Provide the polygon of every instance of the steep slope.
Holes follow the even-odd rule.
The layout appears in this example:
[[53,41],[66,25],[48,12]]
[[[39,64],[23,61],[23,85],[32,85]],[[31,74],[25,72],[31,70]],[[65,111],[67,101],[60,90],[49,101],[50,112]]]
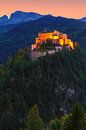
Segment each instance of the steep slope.
[[[80,49],[76,49],[73,51],[71,51],[63,49],[63,50],[53,55],[47,55],[34,61],[30,61],[27,57],[27,51],[23,50],[20,51],[12,61],[12,59],[4,66],[0,65],[0,116],[0,123],[3,124],[3,121],[4,120],[9,118],[10,116],[9,120],[13,119],[13,122],[17,122],[15,124],[14,130],[19,130],[19,127],[23,126],[25,116],[27,112],[34,104],[37,104],[39,108],[42,117],[47,123],[51,119],[56,116],[60,116],[64,113],[67,113],[71,108],[75,101],[80,101],[86,111],[86,56],[82,53]],[[2,124],[2,129],[4,126]],[[3,116],[5,117],[4,119],[3,118]]]
[[13,13],[13,15],[12,13],[8,22],[8,24],[14,24],[18,23],[27,22],[28,20],[28,22],[32,20],[36,20],[40,18],[41,16],[42,15],[35,13],[31,12],[27,12],[17,11]]
[[43,16],[37,13],[31,12],[15,11],[17,12],[12,13],[9,19],[8,20],[8,16],[4,15],[5,16],[0,17],[0,26],[3,25],[15,24],[19,23],[28,22],[26,21],[30,22],[29,21],[38,19]]
[[[69,19],[61,17],[54,17],[50,15],[46,15],[48,16],[45,16],[35,21],[31,21],[29,22],[23,23],[17,26],[7,33],[3,35],[0,35],[0,56],[1,58],[3,54],[3,58],[1,59],[0,57],[0,62],[4,62],[7,58],[9,56],[10,56],[14,55],[19,48],[25,47],[31,45],[34,41],[35,43],[35,38],[37,35],[37,33],[41,31],[41,32],[45,30],[45,27],[47,31],[53,31],[55,29],[61,32],[63,32],[69,34],[69,36],[75,40],[77,35],[78,35],[79,32],[83,31],[86,27],[86,23],[84,23],[78,20],[73,19]],[[73,35],[74,34],[76,35]]]

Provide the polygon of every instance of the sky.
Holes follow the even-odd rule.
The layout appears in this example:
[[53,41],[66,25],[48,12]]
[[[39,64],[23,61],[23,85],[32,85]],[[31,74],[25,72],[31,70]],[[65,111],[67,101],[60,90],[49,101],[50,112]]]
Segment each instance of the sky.
[[29,12],[36,12],[42,14],[51,14],[57,16],[62,16],[72,18],[79,18],[86,17],[86,0],[0,0],[0,16],[5,15],[11,16],[10,15],[10,14],[17,10]]

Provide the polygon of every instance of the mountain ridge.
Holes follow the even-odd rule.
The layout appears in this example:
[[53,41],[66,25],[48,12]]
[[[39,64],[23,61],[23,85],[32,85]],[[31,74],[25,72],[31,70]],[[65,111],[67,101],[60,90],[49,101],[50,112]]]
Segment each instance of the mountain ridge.
[[9,16],[5,15],[1,17],[0,18],[0,25],[4,25],[15,24],[25,22],[32,20],[35,20],[40,18],[41,16],[42,18],[42,15],[34,12],[26,12],[20,11],[16,11],[12,13],[9,18],[7,17]]
[[[36,20],[43,16],[45,16],[49,14],[44,15],[34,12],[28,12],[20,11],[16,11],[12,13],[11,14],[10,16],[4,15],[0,17],[0,25],[5,25],[14,24],[18,23],[27,22],[31,20]],[[82,22],[86,22],[86,17],[84,17],[80,19],[76,19],[76,20],[80,20]],[[54,17],[61,17],[63,16],[57,16],[51,15]],[[75,19],[73,18],[67,18],[68,19]],[[65,18],[67,17],[63,17],[64,18]]]

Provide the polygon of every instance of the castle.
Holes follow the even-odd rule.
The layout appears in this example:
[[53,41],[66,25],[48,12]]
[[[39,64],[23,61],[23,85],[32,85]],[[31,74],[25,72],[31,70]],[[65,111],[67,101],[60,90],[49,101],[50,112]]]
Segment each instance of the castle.
[[56,31],[50,32],[38,33],[38,36],[35,41],[35,44],[32,44],[31,49],[32,51],[37,49],[41,49],[40,48],[42,44],[46,44],[47,39],[50,39],[54,45],[58,48],[60,46],[61,47],[66,46],[72,49],[74,49],[74,42],[70,39],[69,39],[67,34],[63,33],[59,33],[61,32],[54,30]]

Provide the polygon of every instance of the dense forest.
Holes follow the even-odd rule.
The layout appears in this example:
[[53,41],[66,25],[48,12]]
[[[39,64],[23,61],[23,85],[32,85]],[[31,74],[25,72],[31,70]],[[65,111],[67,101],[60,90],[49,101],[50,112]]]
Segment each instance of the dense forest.
[[45,130],[43,129],[48,130],[86,130],[86,116],[84,110],[78,102],[75,104],[74,104],[69,114],[66,114],[60,117],[61,118],[55,117],[53,117],[52,120],[51,119],[49,123],[48,121],[48,125],[47,123],[45,128],[45,124],[40,116],[40,113],[39,113],[37,105],[33,106],[29,112],[28,113],[25,119],[25,127],[21,130]]
[[[46,56],[37,59],[33,61],[31,59],[30,54],[30,50],[26,48],[24,49],[20,49],[14,58],[10,58],[6,64],[2,65],[0,65],[0,129],[3,130],[18,130],[22,129],[29,130],[39,130],[43,129],[60,130],[85,130],[86,128],[86,118],[85,114],[86,106],[86,58],[85,54],[83,54],[81,48],[77,47],[73,50],[68,50],[67,48],[63,48],[63,50],[56,53],[52,55],[47,54]],[[75,107],[74,105],[72,112],[71,109],[74,103],[76,103]],[[80,102],[81,106],[77,103],[75,102]],[[82,106],[83,108],[85,110],[82,110]],[[74,122],[76,122],[74,127]],[[40,112],[40,117],[39,115]],[[81,126],[83,125],[84,127]]]

